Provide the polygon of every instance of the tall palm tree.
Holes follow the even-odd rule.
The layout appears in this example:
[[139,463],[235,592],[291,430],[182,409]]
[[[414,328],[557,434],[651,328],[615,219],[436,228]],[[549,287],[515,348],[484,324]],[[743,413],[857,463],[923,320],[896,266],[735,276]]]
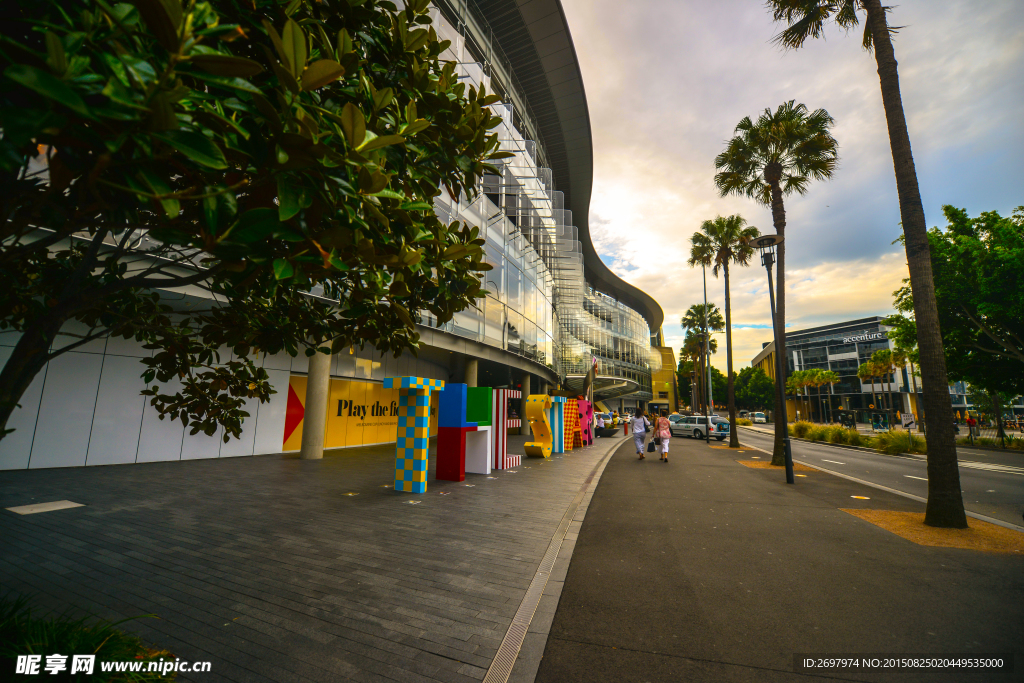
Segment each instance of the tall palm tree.
[[835,372],[831,370],[822,371],[819,378],[823,384],[829,384],[829,398],[828,402],[829,412],[829,421],[833,422],[833,414],[834,410],[832,400],[834,393],[834,384],[840,382],[841,380],[840,376]]
[[897,65],[892,40],[897,28],[888,25],[887,15],[893,8],[882,5],[880,0],[767,0],[775,20],[789,24],[774,40],[783,47],[794,49],[803,46],[807,39],[822,37],[825,22],[833,21],[847,31],[860,23],[859,10],[867,16],[861,45],[874,53],[892,153],[916,319],[925,411],[930,416],[928,434],[928,479],[929,491],[924,523],[931,526],[951,528],[967,528],[963,503],[952,420],[952,408],[932,273],[927,227],[901,95]]
[[740,448],[737,430],[731,328],[731,303],[729,269],[731,263],[741,266],[747,266],[755,251],[749,242],[760,234],[756,227],[746,225],[746,220],[737,214],[727,217],[718,216],[713,220],[705,220],[691,238],[691,251],[688,265],[692,267],[696,265],[711,266],[713,275],[717,278],[720,271],[724,272],[725,295],[725,320],[727,363],[727,395],[730,425],[730,448]]
[[[692,306],[682,318],[682,325],[686,333],[682,350],[694,364],[695,372],[697,399],[697,405],[703,405],[706,394],[706,374],[702,371],[705,352],[705,346],[702,334],[703,324],[703,304]],[[714,332],[716,323],[721,320],[721,314],[717,313],[717,309],[712,309],[713,304],[709,304],[709,326]],[[717,352],[717,341],[713,336],[708,343],[708,349],[712,355]],[[692,323],[693,327],[687,326]]]
[[869,361],[860,365],[858,369],[857,375],[861,382],[870,382],[871,386],[872,400],[872,405],[878,405],[875,393],[874,382],[876,372],[872,363]]
[[[804,194],[812,180],[825,180],[832,177],[838,162],[838,145],[830,132],[834,120],[823,108],[810,112],[805,105],[790,101],[778,107],[774,112],[767,108],[755,123],[748,117],[743,118],[734,130],[735,135],[714,162],[718,172],[715,177],[715,183],[722,196],[729,194],[745,195],[771,208],[776,234],[784,237],[786,222],[783,196],[793,193]],[[785,359],[785,242],[777,248],[776,319],[777,358]],[[772,465],[784,464],[783,440],[787,429],[783,421],[776,421],[775,440]],[[785,376],[775,384],[780,405],[785,405]]]
[[872,354],[871,360],[876,366],[881,376],[883,382],[887,387],[887,417],[890,429],[892,430],[894,414],[894,400],[892,388],[896,367],[894,363],[893,354],[890,349],[879,349]]
[[824,413],[821,398],[821,386],[825,383],[822,379],[823,370],[819,369],[813,369],[808,371],[808,383],[815,388],[817,401],[818,413],[816,421],[824,423]]

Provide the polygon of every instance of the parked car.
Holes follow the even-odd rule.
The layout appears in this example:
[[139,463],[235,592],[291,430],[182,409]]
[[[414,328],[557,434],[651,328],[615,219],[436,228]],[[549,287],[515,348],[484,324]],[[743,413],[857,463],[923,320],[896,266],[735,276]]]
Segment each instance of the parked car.
[[671,423],[675,423],[683,420],[686,416],[678,414],[674,414],[667,416]]
[[698,439],[703,439],[708,433],[708,420],[712,421],[710,435],[720,441],[724,440],[729,433],[730,427],[729,421],[714,415],[709,418],[702,416],[683,416],[683,419],[670,424],[670,430],[673,436],[687,436]]
[[766,417],[763,412],[753,412],[752,422],[756,424],[760,423],[765,424],[767,423]]

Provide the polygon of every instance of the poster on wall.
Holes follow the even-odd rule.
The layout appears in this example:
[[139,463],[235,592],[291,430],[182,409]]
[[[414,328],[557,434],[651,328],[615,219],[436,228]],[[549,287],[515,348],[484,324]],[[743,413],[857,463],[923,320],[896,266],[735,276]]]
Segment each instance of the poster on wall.
[[[398,411],[399,389],[386,389],[381,383],[356,381],[331,378],[330,393],[324,447],[328,449],[395,442],[398,422]],[[300,451],[305,409],[305,399],[307,378],[303,376],[292,376],[289,383],[287,413],[283,438],[283,451]],[[432,402],[430,436],[437,435],[436,406],[437,397],[436,393],[431,396]]]

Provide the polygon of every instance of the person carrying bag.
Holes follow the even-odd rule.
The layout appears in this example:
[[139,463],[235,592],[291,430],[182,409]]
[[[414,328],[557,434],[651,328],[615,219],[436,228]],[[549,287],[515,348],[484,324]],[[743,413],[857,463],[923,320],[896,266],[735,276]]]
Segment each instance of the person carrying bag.
[[645,416],[643,410],[638,410],[632,421],[632,430],[637,454],[641,460],[645,458],[643,449],[647,431],[650,429],[650,423]]
[[660,417],[656,418],[654,428],[654,439],[653,444],[656,444],[661,455],[660,461],[668,463],[667,456],[671,434],[670,427],[671,423],[667,416],[668,414],[667,410],[662,410]]

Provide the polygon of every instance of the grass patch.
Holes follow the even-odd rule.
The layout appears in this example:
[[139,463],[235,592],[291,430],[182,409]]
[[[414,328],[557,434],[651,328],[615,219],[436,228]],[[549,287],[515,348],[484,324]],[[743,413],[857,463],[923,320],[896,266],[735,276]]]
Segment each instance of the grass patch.
[[737,426],[752,426],[753,424],[752,420],[745,418],[737,418]]
[[880,452],[893,455],[904,453],[912,453],[927,454],[927,448],[925,439],[911,432],[900,430],[878,433],[874,439],[874,447]]
[[790,430],[791,428],[790,435],[799,438],[805,438],[810,429],[812,429],[815,425],[808,421],[797,421],[791,425]]
[[[114,661],[144,661],[174,660],[174,655],[167,651],[148,648],[141,639],[115,628],[127,620],[112,622],[85,617],[77,618],[67,612],[57,615],[35,615],[25,596],[12,599],[9,595],[0,598],[0,667],[9,672],[15,671],[15,661],[18,655],[32,654],[44,656],[40,668],[43,677],[50,678],[43,670],[47,655],[60,654],[68,656],[66,670],[52,680],[125,681],[172,681],[177,674],[170,672],[165,676],[160,676],[159,672],[103,672],[99,663]],[[80,673],[70,677],[72,654],[97,655],[92,675],[86,676]]]
[[821,425],[815,425],[808,429],[804,438],[813,442],[826,441],[828,436],[828,427]]

